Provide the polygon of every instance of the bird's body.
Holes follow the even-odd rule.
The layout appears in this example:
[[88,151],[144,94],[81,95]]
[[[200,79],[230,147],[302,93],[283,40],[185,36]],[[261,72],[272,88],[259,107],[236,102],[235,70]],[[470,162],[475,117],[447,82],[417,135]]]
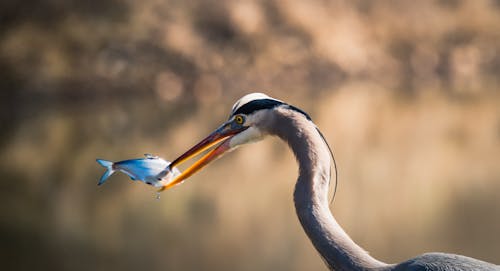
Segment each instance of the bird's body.
[[389,266],[384,270],[405,271],[470,271],[474,270],[483,271],[496,271],[500,270],[500,266],[472,258],[455,254],[439,253],[426,253],[396,265]]
[[294,201],[297,215],[302,226],[308,236],[328,267],[332,270],[364,270],[433,271],[463,271],[467,270],[488,271],[500,271],[500,266],[471,258],[452,254],[436,253],[424,254],[398,264],[388,264],[375,259],[353,241],[336,221],[329,209],[328,196],[330,180],[330,173],[332,162],[328,145],[316,126],[305,112],[297,108],[263,94],[250,94],[240,99],[233,107],[229,120],[206,138],[172,162],[171,166],[179,164],[210,146],[220,142],[221,144],[198,161],[165,188],[168,188],[180,182],[225,152],[242,144],[262,139],[266,135],[277,136],[287,143],[294,153],[299,166],[299,173],[294,192]]
[[331,161],[327,145],[314,123],[303,116],[303,113],[285,108],[278,108],[266,113],[274,115],[265,117],[265,121],[259,124],[272,135],[276,135],[288,143],[298,161],[299,167],[299,174],[294,193],[294,200],[297,214],[304,229],[316,248],[322,256],[326,264],[333,270],[364,270],[453,271],[463,271],[467,270],[488,271],[500,270],[499,266],[468,257],[458,255],[441,253],[430,253],[424,254],[399,264],[387,264],[377,260],[371,256],[354,242],[345,232],[337,222],[329,210],[328,197]]

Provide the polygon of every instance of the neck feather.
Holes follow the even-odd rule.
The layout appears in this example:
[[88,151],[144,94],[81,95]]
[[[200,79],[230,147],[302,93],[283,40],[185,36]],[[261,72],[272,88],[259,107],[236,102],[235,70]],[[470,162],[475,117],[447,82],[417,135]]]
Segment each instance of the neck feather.
[[275,111],[273,122],[269,128],[270,133],[278,136],[288,143],[294,154],[299,164],[299,176],[295,187],[294,200],[297,215],[307,235],[330,269],[335,270],[371,270],[380,269],[386,265],[372,257],[358,245],[354,243],[337,222],[329,210],[328,198],[331,164],[330,154],[326,145],[313,123],[298,113],[285,109]]

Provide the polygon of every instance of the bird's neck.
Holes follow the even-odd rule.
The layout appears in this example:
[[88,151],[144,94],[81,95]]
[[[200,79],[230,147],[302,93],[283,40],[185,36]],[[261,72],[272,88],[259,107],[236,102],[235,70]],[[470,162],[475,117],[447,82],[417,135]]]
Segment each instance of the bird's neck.
[[313,123],[294,113],[288,112],[276,117],[275,121],[279,121],[281,125],[274,125],[274,133],[289,144],[299,164],[299,175],[294,194],[294,201],[298,217],[307,235],[330,269],[337,270],[371,270],[383,268],[385,264],[373,258],[350,238],[336,221],[329,209],[328,198],[331,164],[330,154],[327,146]]

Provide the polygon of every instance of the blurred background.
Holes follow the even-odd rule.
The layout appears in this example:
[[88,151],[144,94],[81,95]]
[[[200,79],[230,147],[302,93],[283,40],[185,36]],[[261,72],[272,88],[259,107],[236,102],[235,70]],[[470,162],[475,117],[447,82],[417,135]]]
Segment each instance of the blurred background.
[[227,119],[232,104],[244,94],[258,90],[297,106],[310,114],[334,149],[340,173],[337,197],[331,208],[338,220],[354,240],[382,261],[398,262],[426,251],[443,251],[463,254],[500,264],[500,0],[302,1],[287,0],[257,1],[103,0],[99,1],[53,0],[25,1],[2,0],[0,4],[0,200],[0,256],[3,270],[198,270],[327,270],[299,225],[291,199],[298,168],[286,145],[274,138],[236,150],[156,200],[155,189],[118,174],[101,187],[96,185],[103,171],[94,158],[121,160],[151,153],[172,160]]

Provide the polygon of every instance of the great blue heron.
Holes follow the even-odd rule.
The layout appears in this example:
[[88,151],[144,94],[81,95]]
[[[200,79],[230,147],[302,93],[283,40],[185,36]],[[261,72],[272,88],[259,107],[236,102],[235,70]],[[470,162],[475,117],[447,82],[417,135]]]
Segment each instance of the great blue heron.
[[207,137],[172,162],[171,167],[178,165],[205,150],[219,143],[220,144],[201,158],[170,183],[160,190],[165,190],[179,183],[224,153],[242,144],[262,139],[265,135],[272,135],[277,136],[286,142],[292,150],[299,165],[299,174],[294,193],[294,201],[297,215],[306,233],[328,267],[333,270],[456,270],[500,270],[500,266],[468,257],[458,255],[441,253],[427,253],[398,264],[387,264],[376,259],[371,256],[351,239],[336,221],[329,209],[328,194],[332,161],[329,146],[315,124],[305,112],[284,102],[260,93],[252,93],[243,97],[234,104],[228,121],[224,123]]

